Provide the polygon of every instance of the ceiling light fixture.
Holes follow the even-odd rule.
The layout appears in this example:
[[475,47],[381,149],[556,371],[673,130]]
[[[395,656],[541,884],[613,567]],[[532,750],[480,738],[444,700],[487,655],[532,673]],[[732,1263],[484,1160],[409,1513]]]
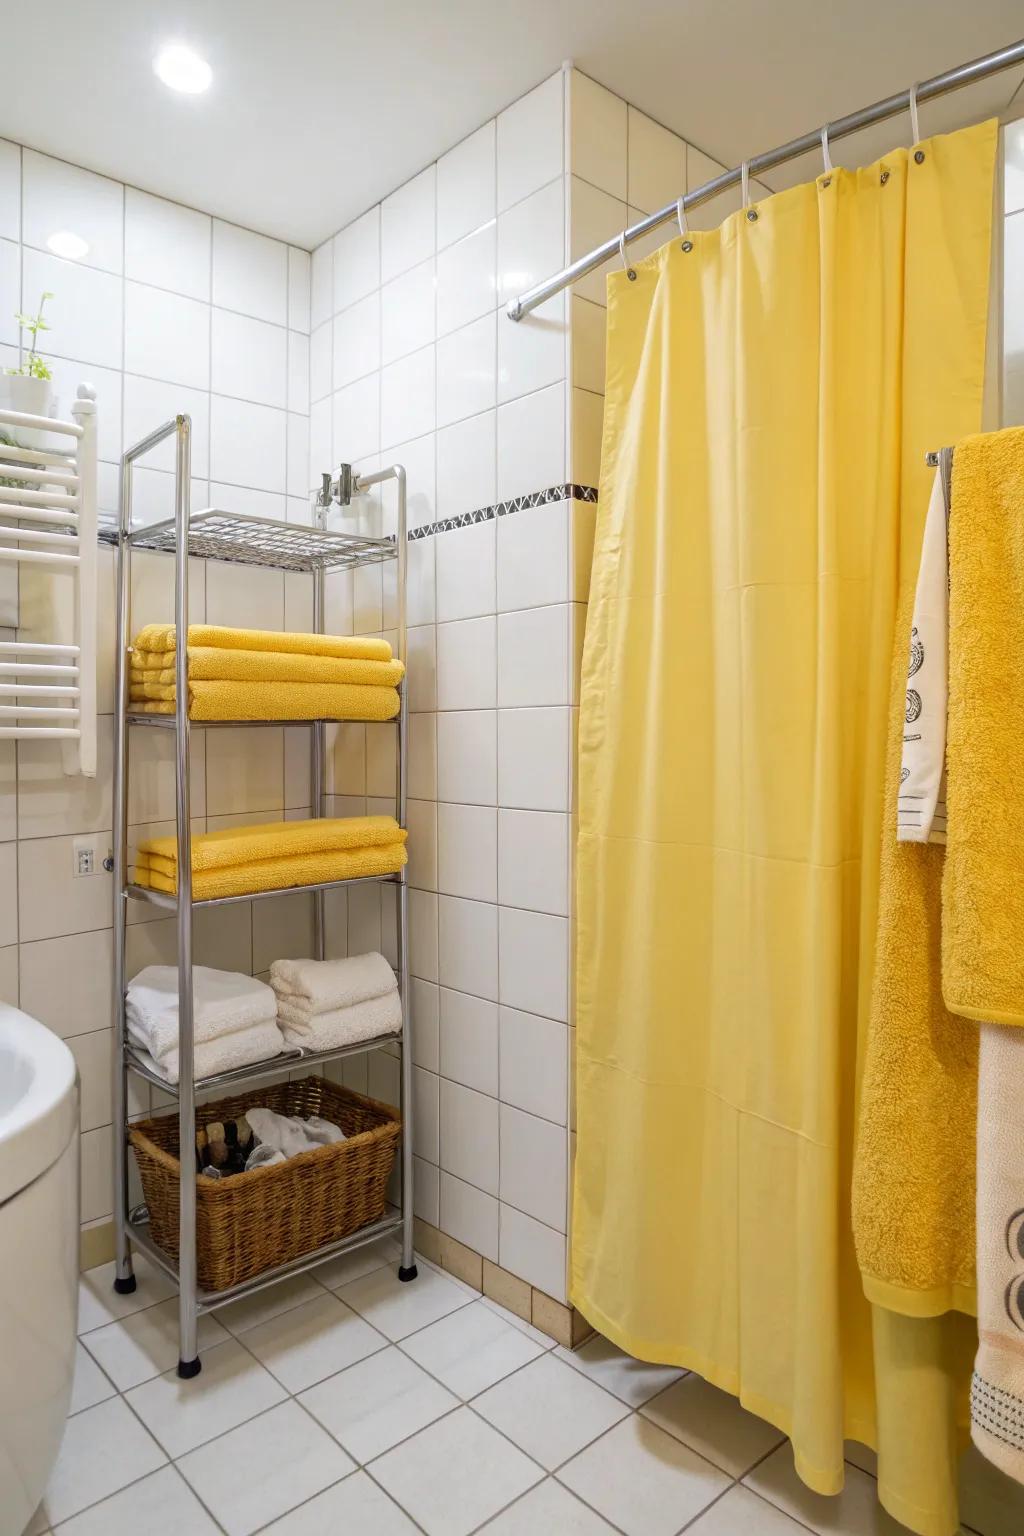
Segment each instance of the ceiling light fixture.
[[153,67],[156,74],[171,89],[188,94],[199,94],[208,89],[212,80],[212,71],[208,63],[191,49],[181,44],[169,44],[162,48],[155,58]]
[[48,237],[46,243],[49,250],[59,257],[76,261],[81,259],[89,252],[89,244],[83,237],[71,231],[65,230],[59,230]]

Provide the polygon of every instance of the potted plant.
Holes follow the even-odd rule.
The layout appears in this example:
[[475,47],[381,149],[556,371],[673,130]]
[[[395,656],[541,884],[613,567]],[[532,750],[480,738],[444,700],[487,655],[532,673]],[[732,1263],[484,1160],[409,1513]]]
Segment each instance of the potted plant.
[[[32,415],[45,417],[51,414],[52,373],[38,350],[40,334],[50,328],[44,317],[45,302],[53,297],[53,293],[43,291],[35,316],[16,311],[15,317],[21,332],[28,335],[28,351],[19,367],[5,369],[0,379],[0,408]],[[20,445],[27,447],[44,447],[50,435],[38,429],[15,427],[13,434]]]

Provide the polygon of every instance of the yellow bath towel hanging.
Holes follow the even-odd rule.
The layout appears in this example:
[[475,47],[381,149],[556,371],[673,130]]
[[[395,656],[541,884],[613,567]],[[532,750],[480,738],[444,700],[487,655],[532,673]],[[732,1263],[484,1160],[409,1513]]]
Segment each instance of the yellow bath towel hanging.
[[942,978],[946,1006],[969,1020],[1024,1026],[1024,719],[1024,426],[965,439],[955,447],[949,539],[950,581],[949,687],[947,749],[949,830],[943,889]]

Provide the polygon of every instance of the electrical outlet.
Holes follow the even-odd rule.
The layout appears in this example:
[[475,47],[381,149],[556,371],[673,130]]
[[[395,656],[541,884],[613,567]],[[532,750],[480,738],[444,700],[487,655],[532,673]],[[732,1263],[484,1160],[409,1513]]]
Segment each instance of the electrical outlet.
[[89,837],[80,837],[73,840],[72,849],[73,862],[72,871],[74,877],[86,877],[99,874],[103,868],[103,855],[96,839]]

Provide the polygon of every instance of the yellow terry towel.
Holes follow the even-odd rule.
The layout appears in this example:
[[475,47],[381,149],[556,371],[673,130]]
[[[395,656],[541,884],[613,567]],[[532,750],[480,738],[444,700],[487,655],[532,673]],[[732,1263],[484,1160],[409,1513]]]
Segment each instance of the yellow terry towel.
[[[385,721],[393,718],[399,713],[400,699],[396,689],[349,684],[313,683],[246,683],[210,680],[189,683],[189,718],[195,721],[313,720],[318,719]],[[170,697],[151,698],[148,688],[137,694],[133,684],[130,707],[137,713],[170,714],[174,712],[174,690],[170,689]]]
[[915,1317],[935,1316],[952,1309],[973,1313],[976,1307],[974,1178],[978,1047],[977,1034],[947,1010],[942,997],[940,950],[942,868],[946,850],[939,844],[898,842],[895,835],[906,704],[907,658],[915,591],[907,587],[896,618],[875,964],[860,1100],[852,1195],[853,1235],[867,1299],[892,1311]]
[[946,1005],[955,1013],[982,1022],[1024,1026],[1024,486],[1024,427],[967,438],[956,446],[953,463],[953,496],[949,530],[950,591],[949,682],[947,739],[948,841],[943,890],[942,978]]
[[[201,900],[395,872],[406,864],[406,833],[391,816],[325,818],[228,828],[192,838],[193,897]],[[135,856],[135,883],[172,894],[177,890],[177,844],[173,835],[142,840]]]
[[[342,683],[395,688],[406,670],[400,661],[326,656],[282,651],[258,651],[194,645],[188,645],[188,674],[191,681],[203,680],[267,682]],[[171,651],[142,652],[138,665],[133,657],[131,684],[164,685],[173,689],[175,682],[175,652]]]
[[[391,646],[385,640],[360,637],[345,637],[308,633],[277,632],[195,624],[188,628],[188,645],[252,651],[269,651],[389,662],[392,658]],[[176,632],[174,624],[151,624],[143,628],[135,638],[134,649],[141,652],[173,652],[176,647]]]

